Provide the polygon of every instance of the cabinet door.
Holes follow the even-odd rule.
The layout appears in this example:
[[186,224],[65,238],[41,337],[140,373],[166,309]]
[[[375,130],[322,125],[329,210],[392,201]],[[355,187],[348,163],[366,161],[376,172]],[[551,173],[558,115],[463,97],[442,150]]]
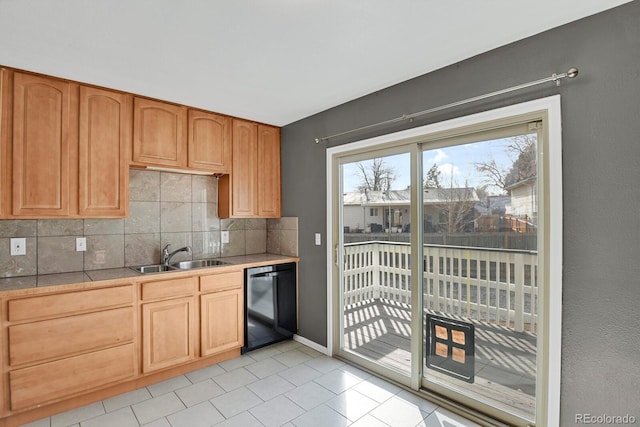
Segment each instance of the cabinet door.
[[6,211],[8,204],[6,197],[10,196],[10,188],[8,185],[11,181],[7,173],[7,152],[10,141],[11,133],[10,125],[11,121],[11,100],[12,94],[10,91],[10,71],[6,69],[0,68],[0,218],[4,218],[9,214]]
[[12,158],[13,162],[12,213],[16,216],[46,217],[55,216],[66,216],[74,213],[71,207],[77,204],[70,190],[77,185],[77,127],[71,125],[77,121],[77,105],[68,82],[15,72],[14,77]]
[[231,214],[235,217],[254,217],[258,216],[257,195],[258,186],[257,165],[257,124],[241,120],[233,120],[232,164],[231,187]]
[[228,173],[230,168],[231,158],[231,126],[229,117],[197,110],[190,109],[188,113],[188,167],[201,169],[217,173]]
[[133,149],[132,156],[133,162],[143,165],[152,165],[170,167],[186,167],[187,115],[187,108],[185,107],[161,102],[142,98],[134,98],[134,107]]
[[280,129],[263,125],[259,125],[258,130],[258,204],[258,216],[262,218],[277,218],[281,217],[281,186]]
[[128,150],[130,146],[132,120],[131,105],[132,99],[129,95],[90,87],[80,86],[79,135],[79,214],[84,217],[118,218],[126,216],[128,203]]
[[224,351],[242,347],[244,340],[243,313],[243,291],[241,289],[206,294],[201,296],[201,356],[208,356]]
[[146,373],[166,368],[195,359],[195,296],[142,304],[143,356],[143,372]]

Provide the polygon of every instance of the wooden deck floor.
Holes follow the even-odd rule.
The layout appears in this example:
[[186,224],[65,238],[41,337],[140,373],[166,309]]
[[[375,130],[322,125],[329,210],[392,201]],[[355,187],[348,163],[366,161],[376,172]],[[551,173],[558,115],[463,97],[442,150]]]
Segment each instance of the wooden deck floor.
[[[527,418],[532,418],[535,411],[536,336],[528,332],[518,333],[506,327],[488,323],[475,321],[475,382],[470,384],[432,370],[425,370],[427,377],[433,381],[492,402],[496,406]],[[352,305],[345,309],[345,348],[384,365],[406,373],[410,372],[410,310],[408,305],[385,300],[376,299]]]

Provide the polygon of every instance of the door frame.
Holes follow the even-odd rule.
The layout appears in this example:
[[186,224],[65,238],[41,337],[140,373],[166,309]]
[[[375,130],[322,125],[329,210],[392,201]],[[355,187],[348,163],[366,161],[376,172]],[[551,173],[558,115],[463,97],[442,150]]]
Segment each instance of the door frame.
[[[338,158],[348,152],[373,150],[418,142],[433,134],[450,131],[459,128],[535,113],[544,114],[548,140],[546,158],[547,173],[545,178],[550,183],[562,183],[562,164],[561,99],[560,94],[548,97],[444,121],[328,148],[326,152],[327,261],[327,351],[331,356],[336,353],[334,336],[335,330],[335,303],[340,280],[336,266],[340,241],[338,210],[340,203],[333,199],[342,192]],[[548,301],[540,308],[547,311],[541,315],[540,331],[543,335],[542,344],[538,350],[537,372],[541,373],[536,382],[536,425],[558,425],[560,416],[561,345],[562,327],[562,265],[563,257],[562,232],[562,185],[548,185],[546,189],[545,202],[548,217],[544,255],[546,267],[544,285]]]

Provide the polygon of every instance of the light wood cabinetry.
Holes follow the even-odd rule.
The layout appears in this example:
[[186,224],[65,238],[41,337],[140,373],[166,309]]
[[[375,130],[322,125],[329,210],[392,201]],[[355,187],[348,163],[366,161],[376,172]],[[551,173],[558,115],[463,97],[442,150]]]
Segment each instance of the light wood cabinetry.
[[280,129],[268,126],[260,125],[258,129],[258,190],[257,194],[258,200],[258,216],[262,218],[277,218],[281,217],[281,158]]
[[231,119],[225,116],[193,109],[189,109],[188,114],[188,166],[191,168],[204,170],[216,173],[229,173],[231,165]]
[[[151,372],[194,360],[196,356],[196,304],[197,278],[191,277],[183,279],[176,279],[142,283],[142,356],[143,360],[142,367],[143,373]],[[146,302],[159,299],[158,301]]]
[[187,167],[187,153],[186,149],[187,135],[187,107],[144,98],[134,97],[134,116],[132,160],[133,164],[180,168]]
[[11,119],[12,93],[8,90],[11,86],[10,78],[12,77],[10,71],[0,67],[0,218],[4,217],[8,215],[5,210],[9,203],[4,199],[10,196],[10,176],[7,175],[8,167],[7,151],[11,136]]
[[232,129],[232,174],[221,177],[219,181],[219,217],[223,218],[230,217],[257,217],[258,213],[257,196],[258,184],[257,167],[258,169],[257,146],[258,124],[242,120],[234,119]]
[[3,218],[65,218],[74,217],[97,218],[122,218],[127,216],[128,198],[128,153],[131,136],[131,97],[125,94],[80,85],[63,80],[5,70],[2,74],[3,121],[0,127],[2,146],[0,157],[4,180],[1,214]]
[[79,215],[83,217],[126,217],[128,210],[128,193],[129,159],[128,155],[131,142],[132,122],[132,97],[126,94],[90,87],[80,86],[79,102]]
[[228,350],[242,347],[244,343],[244,326],[243,315],[244,311],[243,284],[243,271],[205,276],[200,276],[200,288],[202,292],[210,292],[200,296],[201,314],[200,320],[201,334],[201,356],[209,356]]
[[12,299],[8,301],[8,352],[10,407],[13,412],[55,401],[135,377],[137,361],[135,346],[136,329],[135,296],[133,284],[114,287]]
[[183,172],[221,174],[219,189],[219,217],[273,218],[281,216],[280,134],[279,128],[174,104],[16,70],[0,69],[0,218],[125,218],[128,214],[128,167],[156,167]]
[[0,425],[18,425],[103,399],[239,356],[244,340],[244,269],[248,266],[242,265],[104,281],[94,286],[87,283],[54,287],[0,291],[0,310],[2,350],[0,354]]
[[77,126],[72,125],[77,122],[77,97],[69,82],[21,73],[15,73],[13,85],[13,116],[12,155],[12,214],[16,216],[44,217],[57,216],[68,216],[74,213],[72,208],[76,199],[72,188],[77,188]]
[[280,144],[280,129],[243,120],[233,119],[232,150],[232,168],[231,173],[220,178],[219,185],[219,199],[218,203],[219,217],[224,218],[230,217],[239,218],[273,218],[281,216]]

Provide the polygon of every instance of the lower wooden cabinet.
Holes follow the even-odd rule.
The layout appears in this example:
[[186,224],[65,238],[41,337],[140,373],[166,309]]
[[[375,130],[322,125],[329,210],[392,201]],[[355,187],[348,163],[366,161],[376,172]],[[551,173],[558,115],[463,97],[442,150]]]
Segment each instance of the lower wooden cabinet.
[[136,372],[135,361],[135,348],[133,343],[59,360],[26,368],[16,370],[9,372],[11,409],[14,411],[35,406],[86,391],[133,378]]
[[242,347],[244,340],[243,307],[243,293],[242,289],[238,289],[207,294],[201,296],[201,356],[208,356],[230,349]]
[[244,275],[242,270],[222,272],[199,276],[201,294],[200,301],[201,356],[210,356],[227,350],[241,348],[244,343]]
[[133,341],[136,329],[134,322],[134,314],[131,306],[118,309],[108,310],[74,316],[10,326],[9,331],[9,365],[14,366],[19,366],[31,363],[36,363],[116,345]]
[[147,373],[190,361],[195,359],[195,296],[142,304],[143,373]]
[[104,286],[56,291],[53,287],[21,294],[0,293],[0,314],[3,330],[1,334],[4,350],[0,354],[3,379],[0,383],[0,426],[4,417],[23,416],[25,412],[43,414],[39,408],[63,406],[70,409],[75,401],[108,393],[112,390],[134,389],[178,372],[239,356],[244,340],[244,276],[242,268],[222,268],[186,276],[146,276],[120,281],[114,280]]
[[137,373],[135,296],[135,290],[133,284],[120,284],[108,288],[71,291],[11,299],[7,303],[8,312],[6,316],[8,341],[8,370],[10,411],[16,411],[36,407],[134,378]]

